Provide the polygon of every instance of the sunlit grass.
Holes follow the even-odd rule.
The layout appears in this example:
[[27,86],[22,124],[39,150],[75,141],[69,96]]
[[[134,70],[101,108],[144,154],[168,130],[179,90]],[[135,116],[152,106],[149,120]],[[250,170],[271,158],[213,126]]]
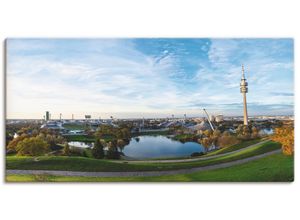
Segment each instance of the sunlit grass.
[[62,176],[40,175],[6,175],[6,181],[13,182],[52,182],[50,181],[59,182],[130,182],[164,182],[168,181],[173,182],[185,181],[183,182],[194,181],[211,182],[215,181],[236,182],[242,181],[251,182],[289,182],[294,180],[294,158],[291,156],[287,156],[280,154],[276,154],[240,165],[238,165],[228,168],[219,169],[210,171],[196,172],[191,174],[179,175],[171,175],[151,177],[116,177],[112,178],[88,177],[74,177]]

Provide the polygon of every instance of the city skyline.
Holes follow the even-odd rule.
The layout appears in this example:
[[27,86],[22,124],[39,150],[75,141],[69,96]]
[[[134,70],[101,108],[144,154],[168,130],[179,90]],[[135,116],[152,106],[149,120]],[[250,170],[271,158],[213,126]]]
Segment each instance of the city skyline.
[[247,96],[249,116],[260,115],[293,115],[294,98],[293,67],[293,39],[180,39],[156,38],[140,39],[123,39],[7,39],[7,118],[41,118],[46,110],[65,116],[90,114],[95,118],[107,118],[111,115],[118,118],[151,117],[165,117],[173,114],[179,117],[185,114],[192,116],[203,115],[202,108],[207,108],[210,114],[222,114],[226,116],[239,116],[243,114],[243,102],[239,87],[241,75],[241,65],[244,64],[246,77],[249,84],[249,92]]

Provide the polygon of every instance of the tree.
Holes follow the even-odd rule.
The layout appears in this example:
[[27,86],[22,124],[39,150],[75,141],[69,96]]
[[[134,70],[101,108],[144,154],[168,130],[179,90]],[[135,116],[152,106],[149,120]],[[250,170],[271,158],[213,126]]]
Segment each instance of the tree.
[[213,142],[213,140],[211,138],[207,137],[201,139],[201,143],[205,150],[206,153],[211,146]]
[[117,139],[123,139],[124,137],[122,131],[118,129],[118,130],[115,131],[114,134],[115,135]]
[[236,132],[238,138],[242,138],[243,134],[243,129],[244,125],[241,124],[237,127]]
[[32,135],[35,136],[37,136],[39,132],[38,133],[38,129],[33,129],[32,131]]
[[111,140],[108,144],[107,158],[112,159],[119,159],[119,153],[117,147],[117,141],[118,140],[115,139]]
[[126,142],[122,139],[118,139],[117,142],[117,147],[120,149],[121,153],[124,148],[126,144]]
[[259,134],[258,133],[258,129],[257,128],[253,126],[251,130],[251,138],[256,139],[254,138],[258,138]]
[[221,137],[219,137],[218,142],[218,146],[222,148],[224,147],[228,147],[238,143],[239,142],[237,138],[229,133],[228,131],[224,131]]
[[29,138],[26,138],[18,143],[16,147],[17,155],[26,156],[36,156],[43,155],[47,152],[49,151],[49,144],[45,141],[42,139],[38,137],[33,137]]
[[55,145],[55,141],[53,135],[47,134],[45,138],[45,139],[50,146],[51,147]]
[[216,129],[217,130],[214,130],[211,136],[211,137],[213,140],[213,145],[218,146],[219,145],[218,141],[219,143],[219,137],[220,139],[221,134],[220,130]]
[[222,136],[230,136],[232,134],[228,131],[224,131],[222,134]]
[[16,148],[19,142],[23,141],[24,139],[30,137],[26,134],[23,134],[19,136],[10,141],[7,147],[8,150],[14,152],[16,152]]
[[277,128],[276,127],[274,135],[272,136],[272,140],[273,140],[282,144],[282,152],[286,155],[292,155],[294,152],[294,128],[290,126],[283,127]]
[[67,142],[64,144],[64,148],[63,151],[64,155],[69,156],[70,154],[70,148],[68,143]]
[[237,129],[236,128],[237,137],[240,139],[247,140],[251,138],[251,133],[249,127],[246,125],[241,125],[243,124],[239,125]]
[[6,131],[6,143],[8,143],[14,139],[14,135],[7,130]]
[[127,139],[130,138],[130,130],[127,128],[123,128],[122,127],[121,132],[123,136],[123,139]]
[[212,135],[212,131],[209,129],[205,130],[203,133],[206,137],[210,137]]
[[104,157],[104,148],[99,138],[96,138],[93,149],[92,148],[92,153],[94,157],[95,158],[100,159]]

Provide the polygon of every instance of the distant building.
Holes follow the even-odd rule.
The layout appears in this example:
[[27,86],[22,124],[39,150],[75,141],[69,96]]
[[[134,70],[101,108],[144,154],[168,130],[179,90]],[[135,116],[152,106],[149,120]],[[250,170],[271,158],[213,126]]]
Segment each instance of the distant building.
[[50,115],[49,111],[46,111],[46,115],[45,120],[48,121],[50,120]]
[[50,121],[52,122],[47,122],[41,126],[41,128],[45,128],[53,130],[63,130],[64,128],[63,129],[62,123],[53,121],[54,122]]
[[91,119],[91,115],[85,115],[85,119]]
[[209,124],[205,121],[202,121],[201,123],[194,125],[188,127],[188,129],[195,131],[199,131],[202,130],[202,131],[206,130],[210,130],[211,128]]
[[214,115],[210,115],[209,117],[210,121],[214,122],[215,120],[215,116]]
[[194,118],[193,121],[197,123],[201,123],[202,121],[206,121],[205,120],[202,116],[201,118]]
[[215,118],[216,123],[217,122],[221,122],[224,121],[223,115],[217,115]]

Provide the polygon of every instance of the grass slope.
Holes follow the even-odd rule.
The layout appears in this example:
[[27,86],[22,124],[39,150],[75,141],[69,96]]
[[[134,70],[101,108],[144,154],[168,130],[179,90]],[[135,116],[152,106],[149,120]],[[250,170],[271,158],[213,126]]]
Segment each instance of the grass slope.
[[130,164],[125,162],[123,163],[116,163],[112,161],[104,160],[100,160],[88,158],[78,157],[49,156],[39,157],[39,161],[35,161],[33,157],[28,157],[6,156],[6,169],[35,170],[56,170],[79,171],[95,172],[100,171],[139,171],[172,170],[181,169],[195,167],[205,166],[213,164],[217,164],[241,159],[257,155],[275,150],[280,148],[282,146],[280,144],[275,142],[270,141],[260,145],[235,153],[229,155],[223,156],[216,158],[199,161],[186,162],[178,163],[158,163],[154,162],[152,163],[148,163]]
[[207,153],[204,157],[206,156],[210,156],[222,154],[238,150],[249,146],[255,144],[259,143],[262,140],[260,139],[256,139],[254,140],[244,141],[240,143],[227,147],[211,152]]
[[109,178],[87,177],[65,177],[61,176],[39,175],[9,175],[6,177],[6,181],[13,182],[41,182],[45,181],[68,182],[105,182],[110,181],[118,182],[122,181],[135,182],[143,181],[162,182],[168,181],[173,182],[183,181],[185,182],[194,181],[211,182],[215,181],[230,182],[234,181],[235,182],[289,182],[294,180],[294,158],[290,156],[286,156],[281,154],[276,154],[270,156],[246,163],[247,164],[237,165],[229,168],[225,168],[211,171],[197,172],[191,174],[179,175],[173,175],[157,177],[135,177]]

